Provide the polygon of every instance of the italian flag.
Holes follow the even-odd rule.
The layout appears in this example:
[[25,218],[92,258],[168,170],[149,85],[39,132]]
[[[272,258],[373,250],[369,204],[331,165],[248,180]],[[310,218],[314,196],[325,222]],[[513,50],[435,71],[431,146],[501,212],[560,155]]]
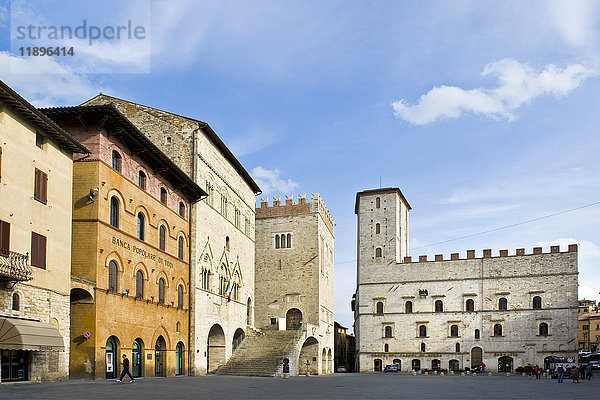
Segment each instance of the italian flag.
[[225,290],[227,297],[227,301],[230,302],[231,300],[233,288],[233,284],[231,279],[230,279],[227,284],[226,290]]

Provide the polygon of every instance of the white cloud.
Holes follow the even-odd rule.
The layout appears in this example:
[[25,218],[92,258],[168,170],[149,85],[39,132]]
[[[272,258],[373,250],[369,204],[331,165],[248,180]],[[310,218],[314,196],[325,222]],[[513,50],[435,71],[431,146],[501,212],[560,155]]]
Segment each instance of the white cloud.
[[597,1],[583,0],[571,0],[569,1],[556,1],[549,3],[545,3],[551,16],[555,28],[567,43],[574,46],[581,47],[595,46],[597,44],[595,27],[599,18],[599,11],[600,5]]
[[254,153],[270,146],[277,141],[276,135],[270,131],[268,131],[258,128],[250,128],[247,132],[229,141],[228,145],[232,152],[238,157]]
[[420,97],[418,103],[412,105],[403,99],[392,103],[394,114],[412,124],[417,125],[425,125],[444,118],[457,118],[466,113],[481,114],[491,118],[504,118],[511,120],[515,118],[514,111],[521,106],[543,95],[552,95],[556,97],[565,96],[578,87],[588,78],[599,73],[594,69],[589,69],[580,64],[576,64],[561,68],[551,64],[541,70],[537,71],[525,63],[521,63],[513,59],[509,58],[487,64],[482,72],[482,76],[495,76],[499,84],[494,88],[480,88],[467,90],[454,86],[445,86],[435,87]]
[[15,57],[6,52],[0,52],[0,74],[3,80],[23,97],[37,107],[52,106],[61,106],[67,104],[76,104],[100,92],[100,88],[85,77],[74,72],[70,67],[59,64],[51,57],[33,57],[25,58]]
[[298,185],[298,183],[288,178],[287,180],[280,178],[281,172],[277,169],[269,170],[259,166],[254,168],[251,172],[252,177],[255,179],[263,194],[269,194],[278,192],[283,193],[288,193],[294,190]]

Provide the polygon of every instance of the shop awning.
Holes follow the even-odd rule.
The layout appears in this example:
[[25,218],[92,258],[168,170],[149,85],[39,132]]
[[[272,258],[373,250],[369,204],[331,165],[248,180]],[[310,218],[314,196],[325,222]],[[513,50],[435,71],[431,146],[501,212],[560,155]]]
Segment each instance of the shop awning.
[[48,324],[37,321],[13,318],[0,317],[0,349],[41,351],[54,350],[64,350],[64,339],[56,328]]

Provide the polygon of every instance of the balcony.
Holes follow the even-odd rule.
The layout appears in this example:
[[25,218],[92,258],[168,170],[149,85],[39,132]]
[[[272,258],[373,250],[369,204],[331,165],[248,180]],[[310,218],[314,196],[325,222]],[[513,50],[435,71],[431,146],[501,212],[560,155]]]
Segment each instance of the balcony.
[[8,256],[0,255],[0,283],[12,283],[11,288],[16,282],[23,281],[27,281],[33,279],[33,271],[29,264],[29,258],[28,254],[22,254],[11,251],[9,251]]

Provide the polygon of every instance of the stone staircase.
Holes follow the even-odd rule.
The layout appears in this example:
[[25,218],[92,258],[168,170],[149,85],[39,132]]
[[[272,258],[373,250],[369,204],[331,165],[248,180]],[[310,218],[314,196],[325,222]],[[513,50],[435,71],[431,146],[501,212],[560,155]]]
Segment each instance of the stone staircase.
[[275,376],[279,375],[283,360],[293,349],[296,345],[301,335],[301,331],[279,331],[271,330],[259,331],[255,329],[248,329],[246,337],[234,352],[227,363],[218,368],[215,374],[220,375],[263,376]]

